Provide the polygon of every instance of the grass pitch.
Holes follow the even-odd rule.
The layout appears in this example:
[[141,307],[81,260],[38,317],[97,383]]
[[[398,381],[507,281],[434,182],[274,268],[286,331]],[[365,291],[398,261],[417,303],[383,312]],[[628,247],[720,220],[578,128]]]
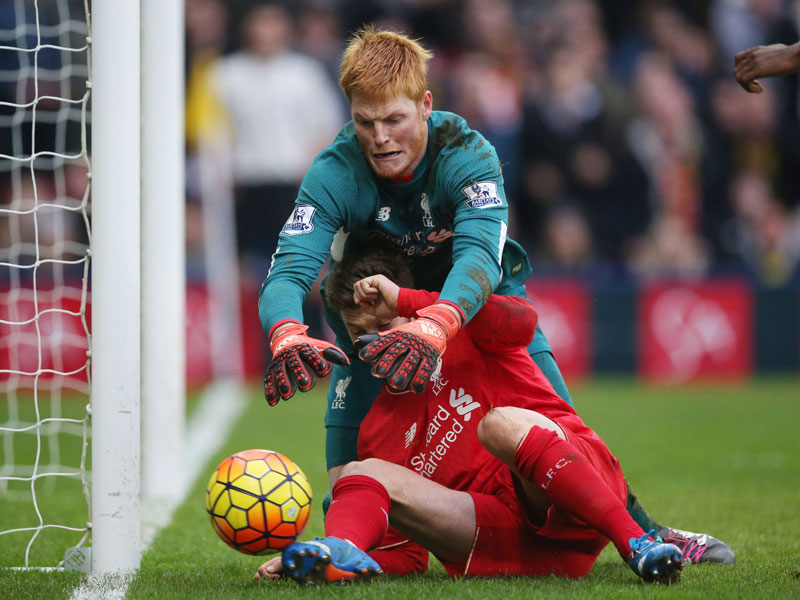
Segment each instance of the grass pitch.
[[[170,526],[163,530],[143,558],[141,570],[132,581],[126,597],[131,599],[324,598],[341,596],[351,598],[565,598],[585,599],[648,598],[800,598],[800,443],[797,432],[800,421],[800,382],[797,377],[756,379],[741,385],[696,385],[677,388],[652,388],[630,379],[597,379],[570,386],[579,413],[605,440],[620,459],[630,483],[649,512],[664,524],[713,534],[729,543],[738,557],[736,566],[689,565],[684,570],[682,584],[667,588],[642,584],[610,547],[604,551],[590,575],[582,580],[507,578],[450,580],[434,559],[427,575],[379,580],[367,585],[302,588],[291,581],[257,582],[251,577],[263,558],[246,556],[228,548],[211,529],[204,508],[204,482],[218,461],[237,450],[263,447],[285,453],[301,466],[312,483],[315,498],[311,521],[303,538],[323,535],[321,501],[327,489],[323,445],[324,385],[269,409],[256,388],[252,392],[252,403],[226,443],[209,462]],[[72,573],[14,573],[0,571],[0,598],[69,598],[82,576]]]

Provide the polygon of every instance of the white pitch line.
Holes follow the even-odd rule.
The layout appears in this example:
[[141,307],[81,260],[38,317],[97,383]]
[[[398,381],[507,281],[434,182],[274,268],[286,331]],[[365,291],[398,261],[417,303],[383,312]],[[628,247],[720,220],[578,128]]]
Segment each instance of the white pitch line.
[[[154,506],[148,506],[149,502],[144,500],[142,507],[142,554],[148,549],[161,529],[170,523],[175,510],[185,499],[192,486],[207,462],[227,438],[230,431],[247,405],[246,395],[240,384],[234,381],[223,381],[210,384],[199,400],[199,404],[188,423],[184,456],[192,459],[186,461],[186,469],[180,497],[171,501],[163,499],[153,500]],[[131,574],[117,575],[89,575],[71,596],[71,600],[123,600],[133,578]]]

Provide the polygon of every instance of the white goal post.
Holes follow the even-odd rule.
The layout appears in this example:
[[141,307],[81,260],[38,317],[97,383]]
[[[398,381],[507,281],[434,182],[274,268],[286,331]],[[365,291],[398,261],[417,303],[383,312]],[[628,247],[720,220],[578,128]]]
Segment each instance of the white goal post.
[[[174,503],[183,492],[183,482],[175,480],[182,469],[185,414],[185,321],[183,103],[183,3],[179,0],[119,0],[93,3],[93,172],[93,302],[93,464],[96,474],[92,487],[92,572],[100,574],[138,569],[141,550],[141,502]],[[141,467],[141,485],[136,475]]]
[[138,0],[118,0],[114,2],[97,2],[93,4],[92,43],[92,356],[92,572],[103,573],[138,569],[140,557],[140,403],[141,359],[140,332],[141,297],[140,246],[140,17]]

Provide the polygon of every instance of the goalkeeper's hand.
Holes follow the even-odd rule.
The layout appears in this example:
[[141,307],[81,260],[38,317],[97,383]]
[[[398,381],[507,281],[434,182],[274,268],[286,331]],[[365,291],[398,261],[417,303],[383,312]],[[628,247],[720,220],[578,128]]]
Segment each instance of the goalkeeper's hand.
[[363,335],[356,343],[356,347],[368,343],[360,349],[359,356],[364,360],[373,364],[372,372],[375,376],[386,380],[388,387],[396,392],[409,390],[415,393],[423,392],[446,346],[448,339],[457,333],[461,325],[460,315],[449,305],[442,303],[436,303],[416,312],[419,318],[415,320],[385,332],[376,341]]
[[309,327],[295,321],[289,321],[279,326],[271,335],[270,343],[273,359],[266,372],[264,379],[264,396],[270,406],[276,405],[280,399],[290,399],[297,389],[304,392],[313,388],[316,382],[315,376],[320,377],[328,375],[332,369],[331,363],[342,365],[349,365],[349,359],[338,347],[326,341],[312,338],[304,334]]

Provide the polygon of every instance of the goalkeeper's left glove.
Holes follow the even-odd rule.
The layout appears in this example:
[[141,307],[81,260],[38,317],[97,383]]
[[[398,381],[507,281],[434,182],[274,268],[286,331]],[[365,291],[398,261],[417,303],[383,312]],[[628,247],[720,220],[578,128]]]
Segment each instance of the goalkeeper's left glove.
[[[364,360],[373,364],[372,373],[377,377],[386,379],[389,388],[396,391],[404,391],[408,389],[415,393],[423,392],[449,339],[457,333],[461,325],[459,316],[454,309],[443,303],[436,303],[417,311],[418,319],[390,330],[361,349],[358,355]],[[366,335],[362,342],[370,341]]]

